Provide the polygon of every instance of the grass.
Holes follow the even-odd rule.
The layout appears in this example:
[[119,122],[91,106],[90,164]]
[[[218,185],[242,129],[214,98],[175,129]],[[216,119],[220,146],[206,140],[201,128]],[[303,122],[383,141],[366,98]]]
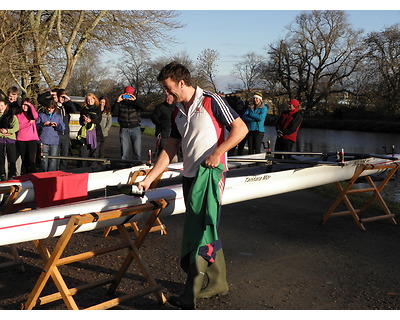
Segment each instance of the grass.
[[[154,137],[155,135],[155,128],[145,127],[141,127],[145,129],[144,130],[142,134],[145,135]],[[117,123],[113,123],[112,126],[115,127],[119,127],[121,126]]]
[[150,136],[154,137],[155,135],[155,128],[144,127],[145,130],[144,131],[142,134],[149,136]]

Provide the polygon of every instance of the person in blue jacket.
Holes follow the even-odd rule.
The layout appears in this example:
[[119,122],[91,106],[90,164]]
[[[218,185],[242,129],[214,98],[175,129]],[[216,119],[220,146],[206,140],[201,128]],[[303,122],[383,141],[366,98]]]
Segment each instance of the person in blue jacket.
[[247,139],[249,154],[253,154],[260,153],[261,151],[262,140],[264,136],[265,128],[265,120],[267,115],[268,107],[262,102],[262,93],[256,93],[253,97],[253,105],[249,106],[246,110],[242,117],[248,128],[249,132],[246,137]]
[[[39,116],[36,122],[41,146],[41,151],[42,155],[54,156],[58,156],[59,148],[59,132],[65,130],[65,125],[60,114],[57,111],[57,103],[53,100],[49,100],[43,112],[39,113]],[[51,171],[55,171],[57,168],[57,159],[50,159],[41,157],[41,168],[44,172]]]

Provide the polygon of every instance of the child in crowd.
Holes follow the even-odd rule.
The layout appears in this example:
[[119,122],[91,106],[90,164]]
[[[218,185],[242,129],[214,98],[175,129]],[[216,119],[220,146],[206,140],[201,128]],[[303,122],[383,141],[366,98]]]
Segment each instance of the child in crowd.
[[23,100],[22,105],[20,111],[16,116],[18,120],[19,124],[19,130],[16,135],[17,145],[17,149],[21,157],[22,162],[21,169],[21,174],[25,174],[32,173],[36,172],[36,164],[37,146],[39,138],[37,130],[36,121],[38,118],[38,114],[30,99],[27,98]]
[[[49,100],[43,112],[39,113],[39,116],[37,122],[37,129],[38,129],[41,146],[41,151],[43,155],[54,156],[58,156],[59,152],[59,131],[65,130],[65,126],[63,121],[61,115],[57,113],[57,103],[53,100]],[[41,167],[43,171],[55,171],[57,168],[57,159],[50,159],[42,157],[41,163]]]
[[5,100],[0,100],[0,179],[3,181],[7,180],[6,173],[5,161],[7,157],[9,167],[8,174],[8,180],[16,175],[16,160],[17,156],[16,143],[16,133],[19,129],[19,125],[18,121],[16,117],[9,108]]
[[103,135],[103,141],[100,146],[99,152],[99,156],[100,158],[104,158],[105,154],[105,144],[106,138],[112,125],[112,119],[111,108],[107,98],[105,96],[101,96],[99,100],[99,104],[102,115],[102,119],[100,123]]
[[[99,105],[99,101],[95,95],[91,93],[88,93],[85,98],[85,100],[81,109],[79,122],[81,126],[81,128],[78,133],[78,139],[81,144],[81,157],[85,158],[89,157],[94,158],[99,158],[99,150],[100,146],[103,141],[103,135],[102,130],[100,124],[102,117],[101,111]],[[88,161],[82,161],[82,167],[88,166]],[[92,162],[91,166],[95,166],[98,164],[96,162]]]

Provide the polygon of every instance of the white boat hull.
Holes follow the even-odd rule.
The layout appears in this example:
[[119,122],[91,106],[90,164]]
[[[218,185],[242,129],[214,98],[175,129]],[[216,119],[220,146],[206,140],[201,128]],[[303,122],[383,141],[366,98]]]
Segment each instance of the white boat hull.
[[[152,166],[144,165],[123,169],[94,172],[88,174],[88,192],[105,189],[108,186],[110,186],[129,183],[132,174],[136,171],[150,169]],[[0,182],[0,187],[15,186],[21,187],[21,190],[18,194],[14,202],[15,204],[30,203],[35,201],[35,193],[32,181],[28,180],[29,181],[10,181]],[[164,172],[161,178],[163,180],[179,177],[182,173],[183,167],[182,161],[177,163],[171,163],[168,167],[166,172]],[[237,159],[246,157],[246,159],[252,158],[257,159],[265,159],[265,153],[256,154],[254,155],[233,157]],[[246,162],[242,163],[240,162],[237,162],[229,164],[230,168],[238,167],[249,164]],[[137,178],[137,182],[138,182],[144,179],[144,175]],[[0,201],[2,200],[2,196],[0,193]]]
[[[122,195],[113,196],[40,209],[0,216],[0,245],[5,245],[60,236],[65,229],[71,215],[81,214],[93,212],[102,212],[134,206],[153,200],[164,199],[168,202],[168,206],[162,210],[161,216],[180,214],[185,212],[185,208],[181,185],[174,185],[148,191],[143,198],[134,196]],[[393,162],[375,158],[348,161],[345,166],[336,166],[320,165],[304,168],[267,173],[257,173],[235,176],[240,170],[231,171],[235,175],[227,178],[222,201],[223,205],[265,197],[350,179],[359,165],[366,163],[382,164]],[[119,224],[126,222],[126,217],[116,219],[86,224],[80,227],[76,232],[82,232]],[[142,213],[131,218],[130,222],[143,219],[148,213]],[[370,170],[364,171],[363,176],[377,173],[381,170]],[[262,167],[253,167],[254,171],[262,170]]]

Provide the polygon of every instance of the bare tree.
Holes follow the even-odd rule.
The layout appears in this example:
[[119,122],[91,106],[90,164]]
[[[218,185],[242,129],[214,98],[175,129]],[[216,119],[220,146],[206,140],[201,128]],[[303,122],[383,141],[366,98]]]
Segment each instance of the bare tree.
[[391,114],[400,111],[400,23],[387,28],[380,32],[372,32],[367,36],[365,41],[368,47],[366,68],[364,70],[369,76],[363,84],[364,94],[370,97],[370,101],[374,103],[379,108],[381,112]]
[[[29,83],[34,85],[33,91],[38,91],[42,78],[50,88],[54,86],[66,87],[76,64],[86,50],[94,50],[101,52],[123,47],[129,44],[144,49],[154,46],[159,47],[167,37],[167,31],[181,27],[175,20],[178,14],[173,11],[163,11],[151,10],[135,11],[131,10],[123,11],[91,10],[36,10],[34,11],[2,11],[1,14],[5,15],[22,27],[20,31],[21,36],[15,37],[19,40],[15,44],[15,52],[19,54],[18,59],[14,59],[19,67],[15,69],[15,64],[8,63],[10,73],[14,75],[15,80],[26,90],[28,84],[21,85],[20,79],[26,74],[30,75]],[[23,71],[21,67],[22,64],[25,68]],[[7,59],[3,55],[1,59]],[[56,75],[53,70],[57,70]]]
[[[264,63],[264,59],[262,55],[259,55],[253,52],[243,55],[243,60],[235,65],[235,70],[232,74],[243,83],[243,87],[247,92],[248,96],[252,90],[257,89],[262,85],[262,74]],[[245,98],[248,99],[248,97]]]
[[108,71],[106,67],[101,66],[99,54],[86,52],[77,62],[69,82],[67,86],[68,93],[71,95],[84,96],[89,92],[94,93],[98,93],[102,94],[102,90],[100,88],[100,82],[108,78],[112,78]]
[[120,75],[120,79],[122,83],[126,83],[134,87],[137,95],[140,95],[149,89],[144,87],[144,83],[147,76],[147,71],[150,67],[150,63],[151,61],[146,51],[138,49],[134,47],[126,47],[124,50],[124,55],[120,62],[117,65],[118,74]]
[[313,11],[309,13],[302,13],[296,19],[295,23],[288,27],[289,32],[286,40],[280,40],[276,46],[271,45],[269,52],[269,63],[266,70],[271,78],[279,82],[289,98],[296,98],[305,102],[306,107],[310,109],[318,105],[321,101],[325,101],[330,94],[346,91],[342,84],[358,67],[363,57],[363,48],[360,38],[361,30],[356,31],[351,28],[346,14],[342,11]]
[[211,89],[215,92],[217,92],[217,90],[215,82],[215,78],[218,72],[217,67],[218,67],[217,62],[219,58],[219,53],[217,50],[209,49],[204,49],[199,55],[197,59],[198,61],[198,69],[199,75],[203,76],[208,84],[209,85],[204,88],[208,89],[211,85]]

